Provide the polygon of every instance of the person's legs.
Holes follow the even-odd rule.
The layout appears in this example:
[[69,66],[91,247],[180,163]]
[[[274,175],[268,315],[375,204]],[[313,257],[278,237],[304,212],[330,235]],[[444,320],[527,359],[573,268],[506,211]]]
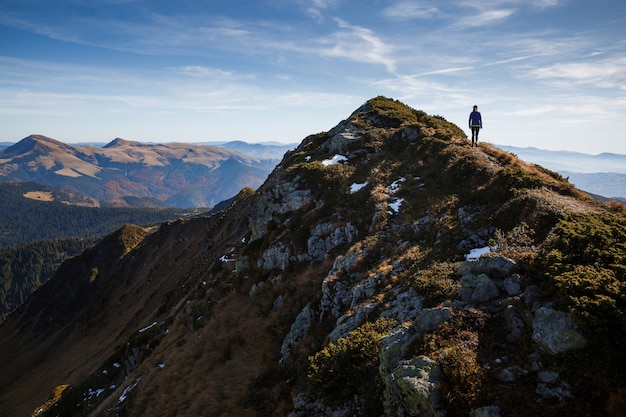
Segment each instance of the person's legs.
[[472,146],[476,145],[477,147],[478,143],[478,136],[479,128],[477,127],[472,127]]

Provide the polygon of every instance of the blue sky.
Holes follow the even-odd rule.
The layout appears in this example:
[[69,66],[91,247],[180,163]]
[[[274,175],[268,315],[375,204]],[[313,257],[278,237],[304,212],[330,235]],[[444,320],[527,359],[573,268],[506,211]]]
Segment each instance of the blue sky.
[[397,99],[415,108],[441,116],[467,130],[467,119],[472,106],[477,103],[485,121],[480,139],[497,144],[592,153],[626,153],[626,3],[622,0],[420,0],[266,0],[251,1],[176,0],[0,0],[0,141],[17,141],[35,132],[66,142],[107,141],[120,137],[130,140],[158,142],[191,142],[233,140],[299,143],[305,136],[331,129],[368,99],[380,95]]

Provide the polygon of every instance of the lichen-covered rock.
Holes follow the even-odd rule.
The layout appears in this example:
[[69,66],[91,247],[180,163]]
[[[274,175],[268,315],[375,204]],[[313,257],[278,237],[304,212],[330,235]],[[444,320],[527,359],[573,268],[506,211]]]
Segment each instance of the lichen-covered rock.
[[434,308],[420,310],[412,324],[408,325],[404,323],[399,325],[381,339],[382,348],[380,355],[379,373],[385,385],[385,407],[387,416],[439,416],[442,411],[438,410],[438,398],[436,387],[439,379],[440,371],[436,363],[426,356],[420,356],[407,361],[403,359],[416,339],[420,337],[423,333],[435,330],[438,326],[452,317],[452,311],[448,308]]
[[358,230],[351,222],[341,226],[331,222],[327,222],[318,225],[312,230],[311,235],[307,242],[308,255],[315,260],[320,261],[327,257],[332,249],[340,245],[351,242],[358,235]]
[[297,180],[291,181],[278,181],[278,176],[270,178],[261,191],[261,195],[256,204],[251,210],[254,215],[250,216],[248,221],[251,232],[251,241],[261,238],[267,233],[267,224],[279,215],[291,212],[297,210],[312,201],[311,191],[307,189],[300,189]]
[[419,356],[410,360],[403,361],[385,381],[385,414],[390,417],[404,417],[413,416],[436,417],[443,415],[438,409],[439,403],[439,398],[437,387],[441,374],[440,368],[436,362],[425,356]]
[[400,322],[411,321],[415,319],[421,310],[421,299],[415,290],[411,287],[406,291],[401,293],[390,303],[389,308],[384,311],[381,315],[383,317],[396,319]]
[[289,249],[283,242],[279,242],[277,246],[270,247],[264,251],[262,255],[257,261],[257,266],[264,269],[269,270],[276,269],[285,270],[290,262],[291,254]]
[[357,250],[348,252],[343,256],[338,256],[335,260],[331,269],[323,281],[321,286],[322,292],[322,298],[320,302],[320,310],[322,316],[329,313],[336,318],[340,317],[345,309],[352,305],[354,282],[348,278],[350,275],[350,271],[356,263],[363,255],[362,251]]
[[380,362],[379,370],[383,379],[387,379],[391,373],[402,359],[407,351],[409,346],[415,339],[421,335],[418,328],[401,323],[388,334],[381,338],[382,349],[379,356]]
[[528,371],[518,365],[513,365],[513,366],[502,369],[498,375],[498,379],[503,382],[515,382],[519,378],[528,374]]
[[315,316],[310,304],[307,304],[298,315],[284,339],[281,348],[281,357],[278,363],[283,364],[288,357],[294,347],[298,344],[301,339],[307,335]]
[[344,314],[338,319],[335,327],[329,335],[329,339],[331,342],[335,342],[340,338],[346,337],[348,333],[356,329],[360,326],[368,319],[380,304],[373,302],[371,303],[366,303],[361,305],[356,309],[351,311],[350,314]]
[[363,137],[358,133],[359,128],[350,121],[344,120],[328,132],[329,140],[322,144],[321,149],[330,153],[346,153],[348,146],[363,140]]
[[583,348],[586,344],[586,340],[569,314],[564,312],[545,307],[542,307],[536,310],[533,322],[533,328],[532,339],[540,346],[552,354],[558,354],[570,350]]
[[462,262],[459,268],[459,272],[461,275],[472,274],[486,274],[492,277],[503,277],[511,275],[517,268],[517,263],[512,259],[502,256],[482,256],[476,259],[472,259]]
[[355,308],[359,304],[369,299],[375,295],[378,287],[378,280],[380,279],[379,274],[372,276],[355,283],[351,290],[352,294],[352,300],[349,308]]
[[453,314],[451,309],[447,307],[442,307],[440,308],[435,308],[423,309],[418,315],[412,326],[416,328],[421,332],[432,332],[441,324],[451,319]]
[[508,305],[504,311],[504,317],[507,329],[510,330],[505,339],[510,342],[514,342],[520,340],[524,327],[524,322],[521,316],[516,307],[512,305]]
[[506,277],[503,282],[503,286],[507,294],[511,296],[516,296],[522,293],[520,282],[521,284],[521,277],[515,273],[514,275]]
[[486,274],[482,273],[477,275],[471,274],[463,275],[460,281],[459,295],[464,302],[471,303],[479,303],[488,301],[493,298],[497,297],[499,293],[495,284]]

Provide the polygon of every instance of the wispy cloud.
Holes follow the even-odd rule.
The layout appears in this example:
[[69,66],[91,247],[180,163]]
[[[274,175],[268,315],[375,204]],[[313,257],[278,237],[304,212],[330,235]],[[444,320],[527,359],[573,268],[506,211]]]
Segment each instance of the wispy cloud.
[[426,5],[412,1],[401,1],[385,8],[382,13],[386,17],[396,19],[412,19],[417,18],[421,19],[426,18],[433,18],[440,14],[439,10],[436,6]]
[[626,56],[618,56],[592,62],[572,62],[558,63],[551,65],[538,68],[530,71],[529,76],[538,80],[547,82],[560,87],[573,87],[581,85],[588,85],[602,88],[615,89],[626,91]]
[[353,25],[344,20],[339,18],[334,18],[339,30],[320,40],[321,48],[319,52],[324,56],[349,60],[358,62],[383,65],[389,72],[395,72],[395,63],[392,52],[393,48],[387,44],[370,29],[360,26]]
[[478,14],[465,17],[457,20],[453,26],[456,29],[462,28],[483,27],[499,23],[508,18],[515,13],[515,9],[502,9],[498,10],[492,10],[482,11]]

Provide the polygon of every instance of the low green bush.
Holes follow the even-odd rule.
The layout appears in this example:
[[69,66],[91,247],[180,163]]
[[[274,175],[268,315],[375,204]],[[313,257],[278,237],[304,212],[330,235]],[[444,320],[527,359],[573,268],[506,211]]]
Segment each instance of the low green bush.
[[314,355],[309,357],[309,366],[308,377],[312,387],[320,393],[330,404],[339,404],[352,400],[356,393],[359,397],[366,415],[378,416],[382,414],[382,404],[380,400],[383,386],[378,369],[379,365],[379,355],[381,347],[381,338],[395,325],[395,321],[390,319],[380,319],[373,323],[366,323],[335,343],[331,342],[323,349]]
[[626,372],[626,365],[623,360],[623,354],[626,343],[626,218],[605,214],[586,214],[575,216],[559,221],[542,247],[543,256],[537,257],[536,267],[545,280],[544,284],[555,293],[558,308],[570,312],[577,321],[588,340],[586,352],[595,352],[577,369],[596,380],[598,386],[608,386],[618,389],[626,386],[623,376]]

